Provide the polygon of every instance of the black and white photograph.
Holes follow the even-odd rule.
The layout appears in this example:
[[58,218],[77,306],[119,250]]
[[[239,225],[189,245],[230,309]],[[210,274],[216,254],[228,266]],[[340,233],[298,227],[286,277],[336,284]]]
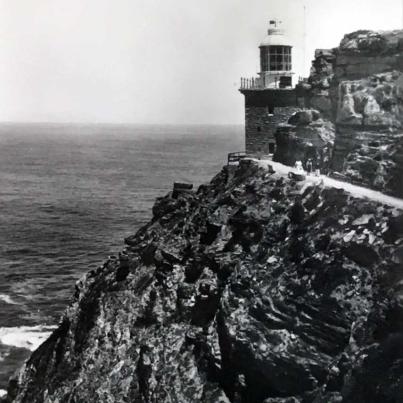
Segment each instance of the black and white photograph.
[[403,403],[403,0],[0,0],[0,403]]

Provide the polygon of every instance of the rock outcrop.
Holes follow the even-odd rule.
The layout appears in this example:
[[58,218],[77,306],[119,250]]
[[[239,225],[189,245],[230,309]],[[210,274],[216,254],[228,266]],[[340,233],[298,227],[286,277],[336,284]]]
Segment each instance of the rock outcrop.
[[403,66],[403,30],[385,31],[377,31],[361,30],[345,35],[336,51],[337,55],[334,68],[335,76],[339,79],[345,79],[354,80],[364,78],[376,74],[397,70],[402,70]]
[[342,172],[352,180],[373,188],[403,197],[403,184],[401,180],[403,171],[403,99],[401,95],[403,79],[403,73],[395,71],[388,73],[382,73],[374,75],[369,78],[353,81],[343,81],[339,86],[339,105],[336,119],[337,123],[337,134],[332,165],[334,170]]
[[337,96],[336,86],[334,82],[334,67],[336,59],[336,50],[317,49],[315,53],[315,57],[312,63],[311,71],[307,83],[303,83],[300,85],[305,92],[305,96],[308,95],[306,101],[309,107],[317,109],[326,119],[333,121],[336,106],[334,103],[335,96]]
[[[339,47],[331,50],[320,49],[316,51],[309,79],[297,87],[298,98],[305,107],[317,109],[324,119],[334,124],[336,128],[336,134],[331,165],[331,169],[340,173],[350,180],[381,191],[403,197],[403,186],[401,180],[403,169],[402,129],[403,117],[403,31],[388,31],[382,32],[358,31],[344,36]],[[292,141],[289,146],[294,146]]]
[[157,200],[152,221],[126,240],[127,248],[116,258],[112,257],[100,268],[90,272],[77,283],[75,295],[58,328],[42,346],[34,352],[21,371],[10,383],[7,400],[21,403],[102,402],[259,402],[271,403],[401,402],[403,394],[403,215],[401,211],[368,201],[355,199],[343,191],[293,182],[245,160],[240,167],[227,167],[207,185],[202,185],[196,193],[184,192],[173,198],[171,194]]
[[276,140],[276,150],[273,159],[286,165],[293,166],[296,161],[302,161],[305,167],[308,160],[312,160],[314,168],[318,168],[323,172],[327,172],[329,168],[334,145],[335,131],[334,124],[326,119],[322,119],[321,114],[315,110],[302,110],[292,115],[287,124],[282,124],[278,126],[275,136]]

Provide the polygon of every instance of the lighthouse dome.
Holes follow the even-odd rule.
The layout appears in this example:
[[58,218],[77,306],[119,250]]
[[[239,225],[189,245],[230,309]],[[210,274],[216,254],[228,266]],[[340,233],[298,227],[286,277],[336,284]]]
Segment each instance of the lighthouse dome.
[[288,37],[284,35],[284,31],[280,29],[269,29],[267,35],[260,44],[260,47],[275,46],[292,46],[291,41]]

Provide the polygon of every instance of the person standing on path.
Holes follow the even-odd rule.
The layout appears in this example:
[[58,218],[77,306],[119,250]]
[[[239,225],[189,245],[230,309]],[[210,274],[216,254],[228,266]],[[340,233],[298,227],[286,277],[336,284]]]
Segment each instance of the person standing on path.
[[312,173],[313,163],[312,164],[312,159],[308,159],[306,166],[307,173],[310,174]]

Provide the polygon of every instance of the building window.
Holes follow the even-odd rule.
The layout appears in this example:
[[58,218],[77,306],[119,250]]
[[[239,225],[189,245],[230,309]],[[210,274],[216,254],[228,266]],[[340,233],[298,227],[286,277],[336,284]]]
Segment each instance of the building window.
[[269,58],[269,48],[267,47],[262,47],[261,46],[260,51],[261,70],[262,72],[270,70],[269,69],[269,64],[268,66]]
[[291,71],[292,67],[291,47],[287,46],[270,46],[268,50],[268,57],[269,71]]
[[261,71],[292,71],[292,63],[291,46],[264,46],[259,49],[260,51]]
[[259,126],[257,126],[257,132],[261,132],[261,127]]
[[281,76],[280,79],[280,88],[284,88],[291,87],[292,85],[292,78],[289,76]]

